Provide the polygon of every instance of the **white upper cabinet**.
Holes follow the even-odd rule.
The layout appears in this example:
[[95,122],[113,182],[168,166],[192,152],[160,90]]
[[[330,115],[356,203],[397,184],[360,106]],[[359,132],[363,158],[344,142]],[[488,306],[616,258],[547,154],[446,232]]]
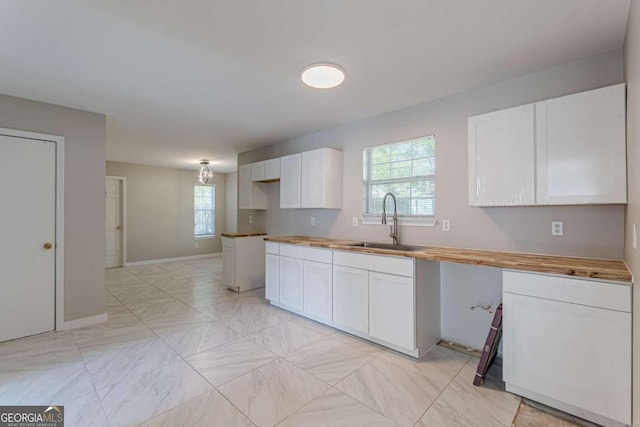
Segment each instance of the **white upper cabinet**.
[[267,182],[280,181],[280,207],[284,209],[299,208],[315,208],[338,209],[342,208],[342,151],[329,148],[319,149],[240,166],[238,178],[239,182],[239,203],[240,209],[267,209]]
[[256,182],[275,181],[280,178],[280,158],[275,158],[277,159],[273,159],[257,162],[251,164],[252,181]]
[[469,163],[469,205],[474,206],[514,206],[535,204],[535,173],[534,160],[535,152],[534,129],[534,105],[523,106],[472,117],[468,119]]
[[469,206],[509,206],[626,203],[625,96],[625,84],[612,86],[472,117],[468,120],[469,178]]
[[265,161],[259,161],[261,162],[256,162],[252,164],[251,163],[251,167],[252,181],[263,181],[265,178]]
[[627,203],[626,176],[625,123],[625,84],[613,86],[536,103],[537,171],[538,175],[537,190],[539,204],[549,205],[570,204]]
[[340,209],[342,205],[342,152],[331,148],[322,148],[280,158],[280,208],[317,208]]
[[302,154],[297,154],[286,156],[280,158],[280,207],[284,209],[289,208],[301,208],[301,164]]
[[323,148],[302,153],[302,164],[301,179],[302,183],[301,194],[301,208],[321,208],[340,209],[342,206],[342,152],[338,150],[327,148]]
[[246,164],[238,167],[238,204],[240,209],[267,209],[267,195],[265,185],[268,184],[254,183],[252,179],[252,164]]
[[243,165],[238,167],[238,203],[240,209],[246,209],[250,208],[252,195],[251,166],[251,165]]
[[264,161],[265,168],[264,175],[264,181],[271,181],[280,179],[280,158],[277,158]]

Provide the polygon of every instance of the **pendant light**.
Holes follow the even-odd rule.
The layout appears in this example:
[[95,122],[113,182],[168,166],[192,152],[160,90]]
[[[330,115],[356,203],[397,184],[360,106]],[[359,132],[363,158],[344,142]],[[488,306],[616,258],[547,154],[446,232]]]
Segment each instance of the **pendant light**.
[[213,173],[209,168],[209,161],[204,160],[200,162],[201,166],[200,172],[199,173],[197,177],[197,180],[202,184],[206,184],[210,181],[209,180],[213,178]]

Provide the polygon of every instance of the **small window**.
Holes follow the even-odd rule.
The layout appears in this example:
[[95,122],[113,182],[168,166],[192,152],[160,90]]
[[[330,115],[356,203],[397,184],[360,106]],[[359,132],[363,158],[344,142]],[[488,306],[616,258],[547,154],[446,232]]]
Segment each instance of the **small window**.
[[[432,219],[435,214],[435,135],[422,137],[368,148],[363,151],[364,211],[366,217],[381,217],[383,199],[386,193],[390,192],[396,197],[398,215],[402,217],[408,217],[412,219]],[[392,202],[388,198],[387,203],[387,212],[393,212]]]
[[194,185],[194,237],[207,237],[215,235],[215,186],[211,185]]

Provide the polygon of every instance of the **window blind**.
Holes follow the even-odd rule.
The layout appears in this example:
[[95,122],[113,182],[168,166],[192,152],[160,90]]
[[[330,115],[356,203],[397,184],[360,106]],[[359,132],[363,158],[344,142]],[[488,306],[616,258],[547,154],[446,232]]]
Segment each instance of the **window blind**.
[[[384,196],[387,192],[393,193],[397,200],[398,214],[404,216],[434,216],[435,210],[435,135],[422,137],[365,149],[363,154],[364,190],[364,211],[366,215],[380,215],[382,211],[382,203]],[[388,199],[387,212],[393,209],[392,204]]]

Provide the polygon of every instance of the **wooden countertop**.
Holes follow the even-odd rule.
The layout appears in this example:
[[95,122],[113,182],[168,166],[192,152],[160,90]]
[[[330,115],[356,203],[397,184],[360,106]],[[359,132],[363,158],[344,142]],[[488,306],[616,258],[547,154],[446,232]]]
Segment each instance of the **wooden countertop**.
[[221,237],[234,238],[250,237],[259,236],[265,236],[268,234],[264,232],[247,232],[245,233],[221,233]]
[[275,242],[358,252],[409,257],[419,259],[460,263],[534,272],[628,282],[632,281],[632,276],[623,261],[601,259],[519,253],[445,247],[425,247],[421,250],[415,251],[398,251],[364,247],[348,246],[359,241],[300,236],[286,236],[282,237],[268,237],[264,240]]

